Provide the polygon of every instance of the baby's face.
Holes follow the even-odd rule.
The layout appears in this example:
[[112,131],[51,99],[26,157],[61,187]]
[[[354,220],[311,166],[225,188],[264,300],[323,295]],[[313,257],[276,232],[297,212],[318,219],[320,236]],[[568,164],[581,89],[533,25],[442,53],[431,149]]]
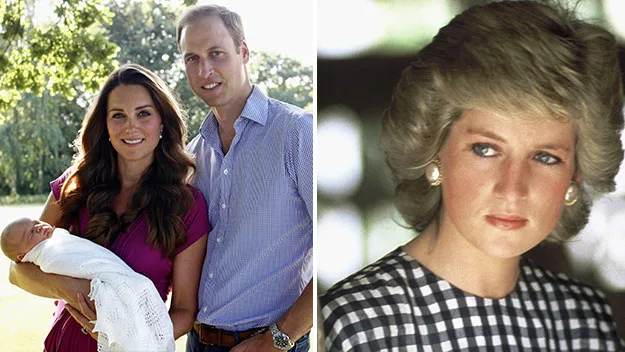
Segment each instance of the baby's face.
[[18,259],[21,260],[25,254],[42,241],[51,237],[55,228],[47,223],[34,219],[25,219],[19,222],[12,228],[11,232],[15,237],[21,248],[18,254]]

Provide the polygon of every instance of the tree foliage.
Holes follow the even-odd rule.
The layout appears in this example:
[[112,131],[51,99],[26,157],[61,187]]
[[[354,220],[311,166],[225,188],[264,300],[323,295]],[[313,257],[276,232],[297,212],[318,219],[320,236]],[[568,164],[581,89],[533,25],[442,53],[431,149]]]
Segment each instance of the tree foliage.
[[275,54],[264,52],[252,52],[252,57],[250,65],[250,72],[251,80],[263,88],[270,97],[304,108],[310,108],[313,101],[312,91],[313,81],[312,75],[313,71],[311,66],[304,66],[298,61],[292,58],[279,54]]
[[77,126],[66,120],[62,110],[67,111],[67,106],[63,106],[61,102],[67,100],[52,97],[46,92],[40,98],[31,93],[24,94],[19,105],[13,109],[7,123],[0,124],[0,161],[1,159],[0,174],[9,176],[10,182],[6,185],[10,190],[9,194],[28,193],[43,193],[49,189],[47,185],[51,173],[56,173],[69,165],[71,154],[66,140],[73,137]]
[[[71,145],[76,136],[87,108],[106,76],[120,64],[128,62],[138,63],[152,70],[170,85],[187,111],[190,138],[195,136],[208,111],[207,106],[194,95],[187,82],[175,38],[176,17],[180,11],[165,0],[57,0],[52,21],[39,23],[35,18],[35,0],[0,0],[0,194],[29,194],[49,191],[48,182],[69,166],[73,152]],[[312,68],[303,66],[295,60],[275,54],[254,52],[248,68],[252,82],[259,84],[271,97],[310,109],[312,102]],[[196,0],[183,0],[184,5],[192,5]]]
[[3,177],[0,183],[0,193],[28,193],[41,192],[47,188],[46,183],[51,174],[58,174],[60,164],[68,165],[71,150],[68,145],[76,133],[76,120],[63,118],[73,116],[77,107],[84,110],[84,106],[78,106],[79,97],[90,91],[96,90],[115,65],[116,45],[108,41],[103,25],[111,22],[112,14],[99,0],[62,0],[57,2],[51,22],[36,23],[34,16],[36,4],[34,0],[0,0],[0,103],[0,173]]
[[40,96],[45,89],[52,95],[60,94],[67,98],[76,96],[77,92],[75,81],[79,79],[86,90],[96,90],[115,64],[114,57],[117,47],[108,41],[102,25],[111,22],[112,13],[97,0],[63,0],[58,2],[54,10],[54,17],[51,23],[37,24],[33,22],[35,1],[0,0],[0,39],[0,111],[7,111],[15,107],[24,93],[31,93]]

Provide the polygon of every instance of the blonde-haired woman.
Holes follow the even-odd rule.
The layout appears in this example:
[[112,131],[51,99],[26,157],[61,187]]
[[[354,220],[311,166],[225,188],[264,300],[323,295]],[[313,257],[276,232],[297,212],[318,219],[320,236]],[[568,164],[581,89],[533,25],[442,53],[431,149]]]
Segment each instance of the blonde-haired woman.
[[592,201],[590,192],[601,193],[612,191],[623,153],[619,135],[623,125],[622,85],[614,36],[603,29],[576,19],[570,11],[536,2],[508,1],[473,7],[453,19],[403,72],[383,120],[381,142],[396,185],[396,205],[406,222],[420,234],[415,239],[332,287],[321,299],[327,350],[511,351],[616,351],[625,348],[618,338],[609,306],[600,292],[564,275],[551,273],[522,258],[523,254],[545,240],[563,241],[578,233],[586,225]]

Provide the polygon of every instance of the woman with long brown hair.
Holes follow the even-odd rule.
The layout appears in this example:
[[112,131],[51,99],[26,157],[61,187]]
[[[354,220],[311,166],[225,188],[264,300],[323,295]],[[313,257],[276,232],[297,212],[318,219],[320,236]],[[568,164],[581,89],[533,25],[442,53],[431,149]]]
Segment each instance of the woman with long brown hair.
[[[71,167],[51,184],[52,191],[40,219],[56,226],[68,228],[75,234],[109,248],[137,272],[151,279],[164,302],[171,289],[172,298],[169,312],[173,325],[175,339],[183,335],[192,328],[197,308],[197,292],[206,245],[206,236],[209,228],[205,198],[187,182],[195,169],[194,162],[184,151],[186,129],[182,111],[166,84],[152,72],[138,65],[128,64],[122,66],[108,77],[85,118],[76,143],[78,152]],[[52,329],[45,341],[45,351],[97,351],[97,334],[91,331],[97,314],[88,302],[89,281],[43,273],[33,264],[21,263],[11,265],[10,276],[11,282],[31,293],[46,297],[63,299],[58,305]]]

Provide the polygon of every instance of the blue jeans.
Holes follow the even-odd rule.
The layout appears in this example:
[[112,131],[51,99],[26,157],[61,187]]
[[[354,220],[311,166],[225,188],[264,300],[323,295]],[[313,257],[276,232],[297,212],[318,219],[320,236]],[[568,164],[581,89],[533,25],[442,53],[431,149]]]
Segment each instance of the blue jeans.
[[[199,336],[193,328],[187,335],[186,352],[228,352],[230,348],[221,346],[211,345],[205,345],[199,342]],[[308,352],[310,348],[309,332],[296,341],[295,346],[288,352]]]

